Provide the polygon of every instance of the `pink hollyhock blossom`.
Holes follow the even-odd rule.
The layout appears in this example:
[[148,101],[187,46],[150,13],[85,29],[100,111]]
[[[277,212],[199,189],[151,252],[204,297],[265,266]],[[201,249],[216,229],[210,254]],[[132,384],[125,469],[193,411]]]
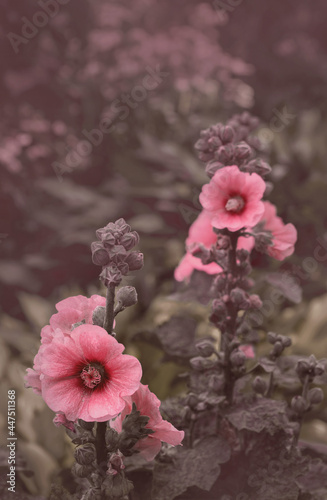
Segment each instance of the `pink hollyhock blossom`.
[[122,428],[122,423],[126,415],[130,413],[132,409],[132,404],[135,403],[137,408],[143,416],[149,416],[149,421],[145,428],[153,429],[154,433],[137,442],[134,447],[146,460],[151,461],[159,452],[161,448],[161,441],[175,446],[180,445],[184,437],[184,431],[179,431],[171,424],[167,421],[163,420],[159,410],[160,405],[160,401],[149,389],[147,385],[140,384],[138,389],[130,398],[125,398],[126,402],[126,406],[120,415],[113,421],[109,423],[117,432],[121,432]]
[[250,345],[240,345],[239,348],[245,355],[247,358],[252,359],[256,356],[255,355],[253,347]]
[[76,432],[74,422],[68,420],[64,414],[62,413],[57,413],[53,420],[53,423],[58,427],[62,425],[73,432]]
[[209,212],[213,227],[220,229],[226,228],[231,231],[236,231],[244,227],[252,227],[256,225],[260,219],[264,211],[264,206],[261,200],[266,187],[265,183],[261,177],[255,173],[252,174],[241,172],[237,166],[227,166],[217,171],[212,178],[209,184],[204,185],[199,198],[203,208]]
[[44,327],[41,332],[41,343],[47,343],[51,342],[55,331],[58,328],[62,330],[65,334],[70,334],[74,325],[81,322],[88,324],[92,324],[92,315],[96,307],[106,305],[106,298],[98,295],[93,295],[89,298],[79,295],[80,296],[70,297],[65,299],[56,304],[57,313],[50,318],[50,324]]
[[[194,243],[200,243],[209,249],[217,240],[217,235],[213,230],[211,219],[211,215],[207,211],[203,210],[189,228],[189,234],[186,240],[186,247],[190,246]],[[200,259],[187,252],[176,269],[174,274],[175,280],[180,281],[189,278],[193,271],[194,270],[203,271],[211,275],[220,273],[222,270],[218,264],[212,263],[206,265],[202,263]],[[250,237],[248,238],[240,237],[238,241],[238,249],[242,248],[251,251],[254,245],[254,238]]]
[[41,382],[40,377],[41,373],[39,368],[36,363],[38,358],[37,359],[37,354],[34,359],[34,365],[33,369],[29,368],[26,369],[27,373],[25,376],[25,387],[31,387],[36,394],[40,395],[42,394],[41,389]]
[[[69,336],[73,330],[76,323],[92,324],[92,315],[97,306],[106,306],[106,298],[98,295],[94,295],[89,298],[79,295],[81,296],[70,297],[59,302],[56,306],[58,313],[54,314],[50,319],[50,324],[42,328],[41,333],[41,344],[47,344],[51,343],[55,335],[57,329],[61,330],[65,336]],[[35,393],[41,394],[41,384],[40,380],[41,372],[39,361],[39,354],[37,354],[34,359],[34,365],[33,369],[27,369],[26,382],[26,387],[32,387]]]
[[118,450],[118,452],[116,453],[111,454],[111,455],[108,462],[108,468],[106,474],[111,475],[117,475],[121,470],[125,469],[125,466],[123,461],[124,457],[122,453]]
[[34,369],[39,378],[29,369],[26,378],[26,384],[37,390],[41,387],[42,397],[50,408],[56,412],[62,412],[68,420],[73,421],[80,418],[86,421],[106,421],[115,417],[124,409],[125,403],[124,397],[132,394],[138,389],[142,372],[141,365],[135,357],[121,354],[125,347],[100,327],[95,325],[79,325],[67,336],[61,329],[56,329],[51,342],[42,344],[34,361]]
[[283,260],[294,252],[294,248],[297,238],[297,231],[293,224],[289,223],[285,225],[280,217],[277,216],[276,211],[276,207],[268,201],[264,201],[264,213],[261,219],[264,223],[263,229],[272,232],[272,245],[267,247],[266,253],[277,260]]

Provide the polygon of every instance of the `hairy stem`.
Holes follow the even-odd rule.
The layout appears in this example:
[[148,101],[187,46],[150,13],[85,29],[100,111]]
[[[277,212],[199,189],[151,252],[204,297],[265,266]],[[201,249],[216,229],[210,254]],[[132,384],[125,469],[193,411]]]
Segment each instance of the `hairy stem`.
[[[302,413],[300,417],[299,415],[298,422],[299,426],[297,431],[294,437],[293,444],[295,447],[297,444],[300,436],[303,419],[304,414]],[[307,401],[307,396],[309,388],[310,383],[309,379],[309,375],[306,375],[303,385],[302,393],[302,397]]]
[[[236,380],[232,372],[232,368],[230,360],[230,356],[231,352],[230,347],[230,342],[235,336],[237,313],[234,307],[230,307],[230,316],[231,316],[229,328],[224,332],[222,332],[223,339],[222,340],[222,348],[224,352],[225,390],[225,394],[228,402],[232,404],[234,385]],[[229,232],[231,244],[231,248],[229,251],[229,271],[235,279],[237,275],[237,268],[236,253],[238,238],[238,232]],[[232,288],[232,287],[232,283],[227,284],[229,294]]]
[[303,386],[302,395],[302,397],[306,400],[307,400],[307,396],[309,388],[309,375],[306,375]]
[[97,423],[96,434],[96,445],[97,463],[101,470],[106,468],[107,457],[107,453],[105,439],[106,429],[107,423],[105,422],[99,422]]
[[193,437],[195,425],[195,421],[196,420],[192,419],[190,424],[189,431],[189,448],[192,448],[193,446],[193,441],[194,435]]
[[114,309],[115,295],[115,291],[116,285],[112,284],[109,284],[107,289],[106,302],[106,311],[105,315],[104,328],[110,335],[112,334],[114,319]]
[[[106,468],[107,454],[105,439],[105,437],[107,422],[98,422],[96,429],[96,446],[97,462],[100,468]],[[115,291],[116,286],[113,284],[109,284],[107,289],[106,302],[106,310],[104,324],[104,328],[111,336],[112,332],[114,319],[114,313]]]
[[274,370],[271,372],[270,373],[269,380],[267,390],[266,389],[265,397],[269,398],[271,396],[272,388],[273,390],[274,374]]

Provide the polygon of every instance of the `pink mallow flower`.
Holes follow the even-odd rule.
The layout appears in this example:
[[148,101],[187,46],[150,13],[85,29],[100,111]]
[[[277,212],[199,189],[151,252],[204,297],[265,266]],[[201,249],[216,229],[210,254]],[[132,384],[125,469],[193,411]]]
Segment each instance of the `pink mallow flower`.
[[266,187],[265,183],[261,177],[255,173],[252,174],[241,172],[237,166],[227,166],[217,171],[214,175],[209,183],[203,186],[202,191],[199,198],[203,208],[209,212],[213,227],[220,229],[226,228],[231,231],[236,231],[244,227],[253,227],[258,223],[264,211],[264,206],[261,200]]
[[[217,235],[213,230],[211,219],[211,215],[207,211],[203,210],[189,228],[189,234],[186,240],[186,249],[195,243],[200,243],[209,249],[217,240]],[[190,277],[194,270],[204,271],[208,274],[212,275],[220,273],[222,269],[217,263],[211,263],[206,265],[202,263],[200,259],[194,256],[188,251],[187,252],[175,270],[174,276],[177,281],[182,281]],[[254,245],[254,237],[240,237],[238,241],[238,249],[245,249],[250,252]]]
[[47,343],[51,342],[55,331],[57,328],[61,329],[64,334],[70,335],[74,325],[78,323],[92,324],[92,315],[97,306],[106,306],[106,298],[98,295],[93,295],[89,298],[80,295],[78,296],[70,297],[63,300],[56,304],[57,313],[50,318],[50,324],[44,327],[41,332],[41,343]]
[[94,325],[79,325],[67,336],[61,329],[56,329],[51,342],[42,344],[35,358],[34,370],[28,369],[25,379],[26,385],[40,391],[44,400],[53,411],[63,413],[68,421],[74,421],[79,418],[88,421],[107,421],[117,416],[124,408],[126,403],[123,398],[131,395],[138,389],[142,373],[141,365],[135,357],[128,355],[123,355],[124,346],[111,336],[101,327]]
[[54,418],[53,421],[54,425],[57,427],[61,426],[62,425],[73,432],[76,432],[75,426],[75,422],[70,421],[66,418],[65,414],[61,413],[57,413]]
[[266,252],[272,257],[278,260],[283,260],[294,252],[294,248],[297,238],[297,231],[293,224],[289,223],[285,225],[280,217],[277,216],[276,211],[276,207],[268,201],[264,201],[264,212],[261,219],[264,223],[263,229],[271,232],[272,236],[272,245],[267,247]]
[[[106,298],[98,295],[93,295],[89,298],[80,295],[65,299],[56,304],[57,313],[50,318],[50,324],[42,328],[41,333],[41,344],[48,344],[52,342],[55,332],[59,328],[65,336],[70,336],[76,324],[82,323],[87,324],[92,324],[92,316],[95,309],[99,306],[105,307],[106,303]],[[41,395],[41,385],[40,378],[41,372],[39,360],[39,355],[37,354],[34,359],[34,365],[33,369],[28,368],[27,373],[28,387],[32,387],[35,393]]]
[[245,355],[248,359],[252,359],[255,357],[255,353],[252,345],[248,344],[242,344],[244,345],[240,345],[239,348]]
[[126,405],[123,411],[114,421],[110,422],[111,427],[115,429],[118,433],[122,431],[122,423],[126,415],[131,413],[133,403],[135,403],[137,408],[143,416],[149,416],[149,421],[145,428],[153,429],[154,433],[138,441],[134,447],[147,461],[151,461],[159,452],[161,448],[161,441],[174,446],[180,445],[184,437],[184,431],[180,431],[167,421],[163,420],[159,410],[161,402],[149,389],[147,385],[140,384],[138,390],[130,397],[126,398]]

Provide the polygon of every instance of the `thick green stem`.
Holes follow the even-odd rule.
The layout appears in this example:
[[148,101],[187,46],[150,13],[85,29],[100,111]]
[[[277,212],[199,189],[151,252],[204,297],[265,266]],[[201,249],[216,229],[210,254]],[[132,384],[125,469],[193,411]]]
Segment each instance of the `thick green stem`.
[[265,397],[269,398],[273,389],[274,381],[274,370],[270,373],[268,386],[265,395]]
[[[106,469],[107,453],[105,439],[106,430],[107,422],[98,422],[96,430],[96,444],[97,462],[100,468]],[[107,289],[106,304],[106,310],[104,324],[104,329],[111,335],[113,330],[114,314],[115,290],[116,286],[110,283]]]
[[[309,375],[308,374],[305,378],[303,385],[302,396],[305,400],[306,402],[307,400],[307,396],[309,388],[310,383],[309,379]],[[300,435],[303,419],[304,414],[302,413],[298,420],[299,427],[297,433],[296,432],[293,442],[294,447],[296,445],[297,445]]]
[[[222,349],[224,353],[225,388],[225,394],[228,402],[232,404],[234,386],[236,379],[232,372],[232,366],[230,360],[230,342],[235,336],[237,312],[232,306],[230,309],[230,314],[231,318],[229,324],[229,328],[224,332],[222,332]],[[229,235],[231,243],[231,247],[229,251],[229,271],[235,279],[237,275],[237,267],[236,254],[238,238],[239,237],[238,232],[229,232]],[[229,294],[233,286],[233,283],[227,283],[227,290]]]
[[97,463],[100,468],[104,470],[106,469],[107,461],[107,453],[105,439],[106,429],[107,423],[105,422],[99,422],[97,423],[96,434],[96,445]]
[[306,400],[307,400],[307,396],[309,388],[309,376],[308,374],[305,378],[303,386],[302,395],[302,397]]
[[114,309],[115,295],[115,291],[116,285],[112,284],[109,284],[107,289],[106,304],[106,311],[104,324],[104,328],[110,335],[112,334],[114,319]]

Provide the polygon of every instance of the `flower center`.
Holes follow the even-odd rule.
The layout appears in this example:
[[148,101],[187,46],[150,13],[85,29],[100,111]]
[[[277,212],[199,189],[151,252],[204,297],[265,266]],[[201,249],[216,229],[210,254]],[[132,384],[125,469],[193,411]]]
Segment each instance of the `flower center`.
[[95,366],[90,364],[86,366],[85,366],[82,371],[80,375],[83,382],[85,386],[91,389],[95,388],[97,385],[101,383],[103,374],[103,370],[102,366],[98,365]]
[[232,197],[226,202],[225,209],[230,212],[237,213],[241,212],[243,209],[245,205],[244,199],[240,196],[235,196],[233,197]]

